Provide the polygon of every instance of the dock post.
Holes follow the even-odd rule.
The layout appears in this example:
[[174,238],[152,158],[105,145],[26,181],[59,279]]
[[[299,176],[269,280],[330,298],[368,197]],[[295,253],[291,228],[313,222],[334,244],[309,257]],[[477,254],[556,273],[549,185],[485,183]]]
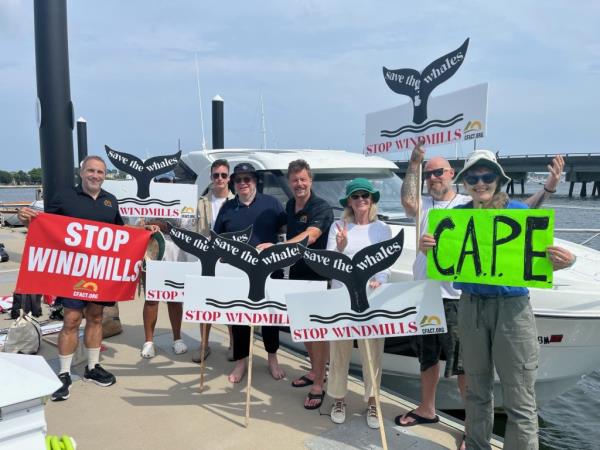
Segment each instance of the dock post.
[[521,195],[525,195],[524,194],[525,188],[524,190],[525,184],[525,179],[521,179],[520,181],[521,189]]
[[224,149],[224,100],[218,95],[212,99],[212,149]]
[[600,182],[598,181],[594,181],[591,195],[592,197],[596,196],[600,196]]
[[573,195],[574,186],[575,182],[571,180],[569,189],[569,193],[568,195],[570,199]]
[[580,197],[583,198],[587,197],[587,182],[582,182],[581,190],[580,193]]

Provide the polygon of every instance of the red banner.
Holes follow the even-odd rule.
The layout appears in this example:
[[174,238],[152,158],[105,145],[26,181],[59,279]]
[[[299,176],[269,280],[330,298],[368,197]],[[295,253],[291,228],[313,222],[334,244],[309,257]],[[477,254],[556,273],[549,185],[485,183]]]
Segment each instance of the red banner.
[[28,232],[16,287],[18,293],[39,293],[83,300],[104,301],[121,301],[133,299],[141,270],[142,262],[151,233],[142,229],[114,225],[69,217],[43,213],[31,221]]

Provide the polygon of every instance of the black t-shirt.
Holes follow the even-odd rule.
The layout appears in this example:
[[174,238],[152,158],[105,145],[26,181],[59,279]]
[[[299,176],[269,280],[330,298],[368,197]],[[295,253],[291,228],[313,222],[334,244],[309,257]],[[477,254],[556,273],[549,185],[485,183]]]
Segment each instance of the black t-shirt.
[[118,225],[125,225],[119,212],[117,200],[115,196],[103,190],[101,190],[97,198],[95,199],[83,191],[80,185],[60,191],[52,197],[44,212],[83,219]]
[[286,217],[282,205],[275,197],[257,192],[255,198],[249,206],[239,201],[238,196],[225,202],[219,211],[217,218],[214,225],[214,231],[218,234],[225,232],[241,231],[253,224],[253,229],[249,244],[255,246],[261,243],[277,243],[277,236],[280,229],[285,223]]
[[[296,202],[294,198],[290,199],[286,204],[287,226],[286,239],[290,239],[307,230],[307,228],[312,227],[320,229],[323,234],[308,248],[317,249],[325,249],[327,244],[329,229],[333,222],[333,212],[331,206],[323,199],[317,196],[311,191],[310,197],[304,208],[297,212],[295,210],[296,206]],[[290,279],[297,279],[320,280],[325,279],[309,268],[302,258],[290,268]]]

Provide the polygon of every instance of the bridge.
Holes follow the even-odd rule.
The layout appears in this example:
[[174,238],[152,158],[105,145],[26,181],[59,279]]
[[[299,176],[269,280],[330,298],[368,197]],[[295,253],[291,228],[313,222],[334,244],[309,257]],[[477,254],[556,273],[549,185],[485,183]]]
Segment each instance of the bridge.
[[[600,153],[569,153],[564,155],[566,181],[570,183],[569,196],[572,197],[576,182],[581,184],[579,196],[587,198],[587,184],[592,183],[591,197],[600,197]],[[514,184],[519,183],[521,187],[521,194],[525,193],[525,184],[530,172],[547,172],[547,166],[551,164],[552,158],[556,155],[540,154],[516,155],[498,156],[498,160],[507,174],[513,180],[506,186],[507,192],[514,194]],[[457,171],[461,169],[464,165],[466,157],[460,157],[449,160],[451,167]],[[403,179],[408,166],[408,161],[396,161],[400,175]]]

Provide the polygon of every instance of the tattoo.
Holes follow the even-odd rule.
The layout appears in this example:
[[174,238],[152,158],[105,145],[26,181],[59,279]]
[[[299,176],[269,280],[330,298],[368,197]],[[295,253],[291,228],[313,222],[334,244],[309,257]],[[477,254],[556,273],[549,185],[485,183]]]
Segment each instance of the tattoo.
[[408,205],[409,207],[416,208],[417,198],[417,177],[416,173],[409,168],[405,176],[401,189],[401,198],[402,202]]

